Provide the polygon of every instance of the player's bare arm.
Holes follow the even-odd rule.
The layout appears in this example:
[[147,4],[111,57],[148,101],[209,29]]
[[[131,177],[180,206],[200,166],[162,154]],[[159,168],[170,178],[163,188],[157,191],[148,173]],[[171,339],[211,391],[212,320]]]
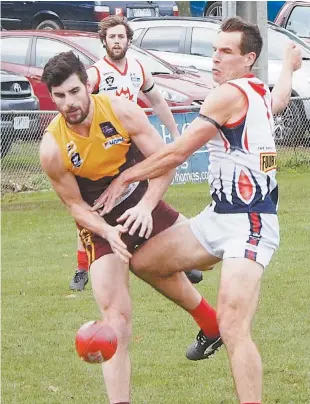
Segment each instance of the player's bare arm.
[[172,112],[171,112],[167,103],[158,89],[155,84],[152,76],[149,72],[145,71],[145,82],[142,90],[147,98],[148,98],[151,104],[155,114],[159,117],[161,121],[167,128],[169,132],[172,136],[175,139],[179,137],[179,132],[175,121]]
[[130,183],[141,180],[158,177],[182,164],[188,157],[205,144],[216,135],[218,128],[226,123],[234,122],[241,118],[247,112],[247,100],[240,90],[233,86],[228,84],[225,84],[213,90],[205,100],[201,108],[199,116],[190,124],[181,137],[174,142],[163,146],[155,153],[142,162],[124,171],[109,187],[105,192],[102,198],[108,209],[113,205],[115,201],[123,191]]
[[289,102],[291,96],[292,84],[292,77],[293,73],[301,67],[302,60],[300,48],[293,42],[290,42],[286,50],[286,51],[280,76],[271,93],[272,97],[272,113],[275,114],[282,112],[287,106]]
[[[126,100],[117,98],[111,100],[113,108],[117,116],[132,139],[137,146],[146,157],[150,156],[165,144],[161,137],[149,122],[144,112],[136,105]],[[124,226],[130,229],[128,234],[133,234],[140,227],[139,235],[148,238],[152,231],[152,212],[160,200],[170,184],[176,170],[172,169],[155,179],[150,181],[148,189],[139,203],[134,207],[126,211],[119,219],[120,222],[124,222]],[[97,209],[104,204],[102,214],[108,213],[113,209],[115,200],[111,194],[110,198],[106,198],[105,193],[99,197],[93,209]],[[121,195],[125,191],[125,186],[120,192]]]
[[115,227],[108,225],[102,217],[97,212],[93,212],[88,204],[83,200],[77,183],[73,174],[66,170],[62,158],[59,148],[52,134],[46,133],[43,138],[40,148],[40,159],[42,168],[48,176],[54,189],[60,198],[69,210],[74,219],[82,226],[97,234],[101,237],[107,239],[111,245],[113,251],[123,262],[128,262],[131,256],[120,237],[126,230],[123,226],[119,225]]

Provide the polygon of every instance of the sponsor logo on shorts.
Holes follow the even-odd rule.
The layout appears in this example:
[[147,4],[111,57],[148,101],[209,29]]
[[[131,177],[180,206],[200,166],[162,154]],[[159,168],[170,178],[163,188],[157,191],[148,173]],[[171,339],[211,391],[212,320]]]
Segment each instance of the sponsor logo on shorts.
[[126,140],[121,136],[117,136],[108,140],[104,143],[103,144],[104,148],[107,149],[115,145],[117,145],[124,142]]
[[260,153],[260,170],[266,173],[267,172],[276,169],[277,165],[276,163],[277,155],[275,152],[268,152],[264,153]]

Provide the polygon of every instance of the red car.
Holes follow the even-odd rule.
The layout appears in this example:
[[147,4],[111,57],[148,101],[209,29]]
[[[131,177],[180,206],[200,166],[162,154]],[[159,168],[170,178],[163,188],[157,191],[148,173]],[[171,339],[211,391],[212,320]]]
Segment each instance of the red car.
[[279,12],[274,22],[282,27],[283,27],[292,32],[310,44],[310,0],[306,1],[290,1],[285,3]]
[[[1,31],[1,68],[26,76],[31,83],[35,94],[40,100],[40,110],[56,110],[55,105],[51,99],[46,85],[41,82],[41,76],[45,65],[49,59],[60,52],[72,50],[76,53],[87,68],[105,55],[105,51],[97,33],[74,31],[43,31],[39,30],[19,31]],[[202,77],[200,73],[191,70],[185,71],[171,65],[148,52],[132,45],[128,51],[141,61],[144,66],[153,74],[157,86],[170,106],[181,106],[200,105],[209,91],[214,86],[211,76]],[[144,108],[150,107],[150,103],[141,92],[137,103]]]

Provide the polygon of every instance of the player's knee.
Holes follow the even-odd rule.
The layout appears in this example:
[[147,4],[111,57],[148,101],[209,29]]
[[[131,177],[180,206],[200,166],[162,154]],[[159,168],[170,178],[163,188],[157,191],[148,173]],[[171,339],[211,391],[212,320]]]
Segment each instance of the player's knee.
[[130,340],[132,333],[132,325],[131,312],[128,310],[114,308],[112,309],[106,308],[103,312],[103,319],[108,322],[109,325],[116,331],[120,345],[127,345]]
[[217,317],[220,333],[223,340],[228,349],[231,347],[233,348],[238,342],[241,339],[247,338],[250,334],[250,329],[247,320],[244,315],[244,311],[241,303],[238,299],[234,299],[228,300],[223,302],[218,304]]
[[127,288],[123,288],[122,290],[115,291],[104,296],[101,296],[101,300],[97,301],[103,320],[107,322],[116,332],[118,336],[118,339],[128,342],[131,336],[132,320],[131,303]]
[[154,277],[163,278],[168,278],[172,276],[176,271],[170,262],[165,262],[165,266],[161,261],[161,257],[158,255],[156,259],[152,259],[150,256],[143,254],[144,253],[139,251],[134,254],[131,260],[130,266],[130,270],[138,277],[148,282],[149,279],[153,279]]
[[138,252],[134,254],[131,260],[130,267],[131,270],[136,276],[141,277],[143,278],[143,274],[145,274],[151,271],[151,266],[147,264],[147,263],[143,257],[143,254],[141,254]]
[[143,272],[143,261],[139,260],[139,256],[137,259],[136,255],[133,255],[133,256],[130,263],[130,269],[135,275],[139,276],[139,273]]

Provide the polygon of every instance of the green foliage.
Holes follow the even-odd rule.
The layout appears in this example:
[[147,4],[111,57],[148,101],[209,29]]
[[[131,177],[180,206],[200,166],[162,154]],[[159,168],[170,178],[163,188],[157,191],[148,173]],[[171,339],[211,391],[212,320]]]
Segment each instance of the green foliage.
[[[5,195],[2,202],[2,402],[8,404],[107,403],[103,386],[100,366],[86,364],[77,357],[74,347],[75,331],[86,321],[99,318],[99,314],[92,296],[90,284],[83,293],[71,294],[67,289],[75,267],[76,245],[75,227],[71,217],[52,192]],[[309,278],[310,212],[308,207],[310,198],[309,172],[287,172],[279,174],[280,190],[280,203],[281,245],[263,279],[260,307],[254,323],[254,337],[262,354],[264,366],[264,404],[300,404],[309,402],[310,325],[309,318]],[[134,323],[131,353],[133,363],[132,402],[143,404],[186,404],[191,403],[230,404],[236,401],[225,348],[208,360],[193,364],[185,359],[184,351],[196,335],[197,327],[189,316],[138,279],[131,275],[131,287],[134,310]],[[189,217],[203,208],[209,198],[207,184],[170,187],[166,200]],[[220,272],[218,268],[207,273],[198,289],[214,305]]]

